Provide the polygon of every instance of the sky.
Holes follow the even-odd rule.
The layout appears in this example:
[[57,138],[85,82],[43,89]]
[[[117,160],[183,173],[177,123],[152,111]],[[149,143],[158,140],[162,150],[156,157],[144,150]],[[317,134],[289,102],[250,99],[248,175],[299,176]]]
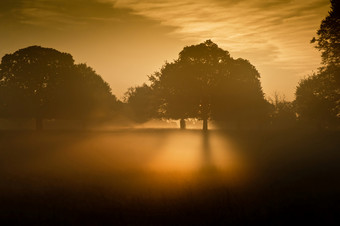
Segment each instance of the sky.
[[170,0],[0,0],[0,57],[32,45],[54,48],[60,51],[70,53],[77,63],[85,63],[92,68],[108,82],[116,96],[121,99],[129,87],[140,85],[148,81],[148,76],[159,70],[166,61],[170,62],[177,58],[179,53],[185,46],[197,44],[210,39],[223,49],[228,51],[232,57],[248,59],[260,72],[262,87],[267,97],[273,97],[275,92],[285,96],[287,100],[293,100],[295,90],[299,80],[317,71],[321,61],[320,54],[310,43],[320,25],[322,19],[326,17],[330,8],[329,0]]

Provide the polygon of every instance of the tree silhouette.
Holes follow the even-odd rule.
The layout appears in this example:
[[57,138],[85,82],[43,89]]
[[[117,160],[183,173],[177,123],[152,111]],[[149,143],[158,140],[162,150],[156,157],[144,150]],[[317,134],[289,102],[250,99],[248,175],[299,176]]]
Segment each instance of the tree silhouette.
[[340,62],[340,3],[336,0],[331,0],[331,9],[328,16],[322,21],[320,27],[317,32],[317,38],[314,37],[311,41],[313,43],[317,42],[316,47],[322,52],[322,60],[325,65],[329,65],[334,64],[339,66]]
[[269,102],[272,106],[272,109],[270,117],[271,119],[271,126],[274,128],[281,128],[279,129],[295,127],[296,123],[296,113],[295,104],[286,100],[284,95],[281,95],[276,92],[275,91],[273,98],[269,98]]
[[135,121],[141,123],[141,122],[145,122],[151,119],[152,118],[158,117],[158,113],[159,99],[156,94],[154,88],[149,86],[145,84],[141,85],[143,86],[138,86],[133,88],[129,88],[125,95],[125,99],[127,104],[127,113],[131,119],[132,118]]
[[[239,120],[244,119],[258,113],[257,107],[263,109],[265,102],[259,79],[259,74],[255,68],[247,60],[239,59],[235,60],[231,58],[228,52],[220,48],[209,39],[203,43],[185,47],[179,54],[179,58],[171,63],[166,63],[159,72],[150,77],[151,82],[159,91],[159,95],[162,100],[161,110],[167,118],[181,119],[181,123],[186,118],[198,118],[203,120],[203,130],[208,130],[208,120],[213,119],[222,121],[237,116]],[[248,114],[250,108],[252,109],[252,113]]]
[[103,104],[103,100],[107,105],[110,100],[115,100],[115,97],[111,94],[109,86],[90,68],[85,65],[74,65],[74,60],[70,54],[60,52],[54,49],[37,46],[31,46],[6,55],[2,59],[0,69],[0,92],[6,92],[6,95],[1,95],[2,108],[1,112],[2,116],[7,117],[36,118],[36,128],[40,131],[43,127],[43,119],[60,118],[84,118],[90,114],[96,117],[95,110],[99,110],[98,106]]
[[326,18],[322,21],[319,29],[317,32],[317,38],[313,38],[311,42],[317,42],[316,48],[322,52],[322,62],[324,66],[320,68],[318,73],[301,80],[296,90],[296,103],[300,121],[311,123],[320,127],[336,127],[340,125],[340,55],[340,19],[339,15],[340,11],[338,2],[334,0],[331,0],[331,10]]
[[270,111],[270,104],[265,100],[260,81],[260,74],[252,64],[247,60],[239,58],[240,59],[233,59],[224,65],[226,74],[220,79],[216,88],[212,108],[212,118],[222,123],[233,124],[239,127],[243,126],[252,126],[262,124],[268,119],[268,115]]
[[213,92],[218,82],[219,77],[223,76],[224,67],[220,67],[231,59],[228,52],[223,50],[210,40],[208,40],[198,45],[186,46],[179,54],[179,59],[171,63],[166,63],[161,70],[160,73],[156,73],[150,80],[159,88],[163,102],[162,108],[166,116],[177,119],[182,119],[194,117],[195,118],[199,118],[203,120],[203,130],[208,130],[208,119],[210,118],[211,110],[211,103]]
[[321,69],[319,73],[302,80],[300,82],[296,90],[296,98],[295,102],[297,107],[297,112],[298,112],[300,121],[314,125],[318,126],[320,128],[325,128],[336,127],[340,125],[340,68],[333,65],[325,68]]
[[[64,84],[64,88],[63,95],[60,99],[60,117],[75,119],[74,118],[80,119],[85,124],[90,121],[94,121],[111,117],[117,109],[118,102],[115,96],[111,94],[111,88],[93,69],[85,64],[74,65],[73,75],[67,78]],[[63,110],[66,106],[67,111]]]
[[48,48],[44,48],[37,46],[32,46],[27,48],[19,50],[12,54],[7,54],[2,58],[1,67],[1,78],[2,84],[9,92],[5,101],[7,104],[7,114],[11,116],[30,117],[34,117],[36,120],[36,126],[38,130],[42,129],[42,120],[45,118],[50,118],[54,116],[56,106],[56,102],[58,98],[55,94],[58,90],[65,77],[71,75],[74,60],[70,54],[62,53],[56,50]]
[[196,91],[198,84],[195,84],[195,77],[190,68],[181,61],[177,61],[173,63],[166,63],[162,68],[160,73],[156,73],[155,75],[150,77],[151,80],[156,89],[159,94],[158,96],[161,100],[160,111],[163,117],[177,119],[182,119],[181,128],[185,128],[185,123],[184,119],[192,117],[197,117],[199,101],[196,96],[197,91]]

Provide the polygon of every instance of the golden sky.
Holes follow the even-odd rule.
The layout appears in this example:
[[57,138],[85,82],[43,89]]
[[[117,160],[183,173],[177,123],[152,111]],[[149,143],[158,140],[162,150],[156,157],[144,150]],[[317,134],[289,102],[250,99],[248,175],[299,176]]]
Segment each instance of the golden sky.
[[288,100],[292,100],[299,80],[317,70],[321,61],[319,52],[310,43],[323,18],[327,15],[330,5],[329,0],[167,0],[0,0],[0,56],[31,45],[38,45],[52,48],[72,54],[77,63],[87,63],[110,84],[113,92],[118,98],[122,98],[128,87],[139,85],[147,81],[147,76],[160,69],[164,62],[175,59],[184,46],[195,44],[211,39],[222,48],[229,51],[232,57],[248,59],[260,72],[263,91],[270,97],[276,91],[285,95]]

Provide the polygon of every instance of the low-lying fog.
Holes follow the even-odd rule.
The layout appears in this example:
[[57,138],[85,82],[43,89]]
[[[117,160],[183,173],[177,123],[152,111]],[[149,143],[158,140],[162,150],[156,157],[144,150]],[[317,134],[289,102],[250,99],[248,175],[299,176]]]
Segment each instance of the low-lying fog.
[[231,186],[237,186],[245,176],[246,166],[243,158],[231,141],[217,132],[205,133],[199,130],[188,130],[184,131],[171,129],[161,130],[147,130],[135,129],[112,132],[91,132],[79,133],[67,132],[63,133],[59,132],[12,134],[12,140],[7,140],[7,145],[1,153],[2,157],[1,163],[5,179],[2,180],[3,188],[7,187],[11,192],[33,189],[53,189],[63,187],[70,187],[77,189],[84,189],[88,186],[116,190],[136,192],[157,190],[159,187],[162,191],[169,190],[174,191],[190,185],[198,184],[202,186],[217,183],[227,183]]
[[[210,219],[222,218],[231,222],[254,219],[243,216],[252,216],[256,219],[276,219],[275,216],[285,216],[287,211],[293,214],[303,210],[305,216],[315,216],[327,219],[335,214],[340,186],[338,179],[340,169],[339,136],[339,132],[281,131],[263,131],[258,130],[238,131],[227,131],[211,130],[205,133],[199,129],[182,130],[178,129],[134,129],[98,131],[72,131],[46,130],[41,132],[29,131],[0,131],[0,217],[16,219],[22,224],[28,220],[47,223],[43,219],[50,219],[52,223],[57,219],[60,224],[71,222],[75,219],[87,222],[88,216],[92,223],[105,222],[109,219],[111,223],[121,222],[125,224],[140,222],[149,223],[150,218],[158,215],[159,222],[164,222],[164,218],[172,220],[174,224],[178,218],[196,217],[200,215]],[[332,208],[323,209],[324,205]]]
[[206,186],[225,185],[231,188],[243,188],[263,180],[271,183],[279,178],[289,179],[294,177],[317,176],[320,170],[334,172],[339,154],[336,150],[337,146],[335,139],[326,134],[321,135],[308,133],[266,132],[227,133],[216,130],[212,130],[205,133],[200,130],[158,129],[126,129],[102,132],[96,131],[81,132],[59,131],[28,132],[4,132],[0,138],[1,144],[0,159],[1,173],[1,189],[9,193],[22,192],[30,190],[71,189],[80,190],[97,187],[108,191],[137,192],[144,192],[151,193],[159,189],[162,192],[175,191],[189,187],[196,189]]

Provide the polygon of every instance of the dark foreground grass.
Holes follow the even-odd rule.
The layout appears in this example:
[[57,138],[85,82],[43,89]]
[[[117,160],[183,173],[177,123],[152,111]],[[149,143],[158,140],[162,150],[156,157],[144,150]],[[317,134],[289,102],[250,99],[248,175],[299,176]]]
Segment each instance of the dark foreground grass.
[[[340,195],[340,133],[332,131],[315,132],[301,131],[227,131],[221,132],[211,131],[210,134],[218,133],[233,143],[249,165],[246,179],[237,185],[224,177],[222,172],[211,170],[199,171],[192,179],[184,179],[179,175],[146,171],[141,167],[146,155],[153,155],[148,150],[157,148],[164,135],[179,132],[172,130],[139,130],[137,131],[91,132],[62,132],[48,131],[43,133],[29,132],[0,132],[1,149],[0,154],[0,220],[3,225],[71,225],[210,225],[214,224],[225,225],[253,225],[259,223],[271,225],[313,224],[326,225],[339,225]],[[125,161],[117,155],[111,160],[104,156],[102,160],[95,154],[90,156],[87,149],[91,142],[82,147],[81,143],[100,135],[112,137],[110,145],[129,155],[123,157],[133,160]],[[88,149],[99,155],[103,155],[100,149],[109,148],[103,145]],[[188,131],[185,133],[200,133],[200,131]]]

